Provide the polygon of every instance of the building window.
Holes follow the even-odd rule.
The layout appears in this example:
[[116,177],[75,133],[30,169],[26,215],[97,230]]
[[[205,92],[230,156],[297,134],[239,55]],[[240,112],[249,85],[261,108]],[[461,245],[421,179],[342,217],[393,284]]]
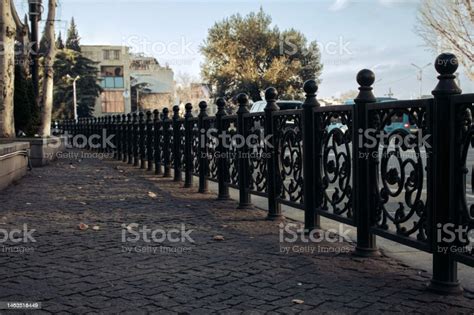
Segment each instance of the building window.
[[102,113],[123,113],[125,110],[125,105],[123,93],[122,91],[105,91],[101,93],[101,103]]
[[116,60],[120,60],[120,56],[121,52],[120,50],[114,50],[114,59]]
[[123,67],[119,66],[105,66],[101,67],[101,86],[106,89],[119,89],[117,88],[123,89],[125,85],[124,80],[123,71]]
[[108,50],[103,50],[103,59],[105,60],[109,60],[110,58],[110,51]]

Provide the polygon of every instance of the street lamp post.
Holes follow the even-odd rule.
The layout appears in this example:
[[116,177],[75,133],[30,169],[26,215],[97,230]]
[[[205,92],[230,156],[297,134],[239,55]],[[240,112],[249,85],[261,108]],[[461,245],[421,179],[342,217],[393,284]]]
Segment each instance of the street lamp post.
[[81,79],[79,75],[74,78],[72,78],[68,73],[67,77],[68,79],[72,79],[73,81],[73,96],[74,114],[74,119],[77,123],[78,118],[77,109],[77,101],[76,84],[77,80]]
[[419,97],[421,100],[423,93],[423,82],[422,84],[423,76],[423,70],[429,66],[431,66],[431,63],[426,64],[425,66],[421,67],[413,63],[411,65],[416,68],[417,68],[419,72],[418,75],[418,79],[420,82],[420,93]]

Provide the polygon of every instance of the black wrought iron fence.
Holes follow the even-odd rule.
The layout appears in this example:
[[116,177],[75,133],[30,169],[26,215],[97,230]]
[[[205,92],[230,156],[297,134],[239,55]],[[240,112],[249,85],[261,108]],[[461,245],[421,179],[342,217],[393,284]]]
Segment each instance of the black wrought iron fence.
[[87,149],[111,151],[117,159],[170,178],[174,167],[174,181],[181,181],[184,171],[184,187],[192,187],[194,175],[198,177],[199,193],[208,192],[208,180],[218,182],[218,199],[229,199],[229,187],[239,190],[239,209],[252,207],[251,195],[266,197],[268,202],[268,219],[277,219],[282,216],[281,205],[287,205],[305,211],[305,228],[309,231],[320,227],[320,215],[358,228],[355,255],[370,257],[378,255],[375,239],[376,235],[431,253],[433,258],[433,278],[429,287],[439,293],[456,293],[460,292],[456,271],[456,261],[474,267],[474,156],[469,155],[474,149],[474,94],[462,94],[454,81],[458,61],[453,54],[441,54],[436,61],[439,83],[433,92],[433,99],[378,103],[372,92],[375,76],[370,70],[361,70],[357,77],[360,92],[353,105],[321,107],[316,98],[317,86],[315,81],[309,80],[303,85],[306,96],[302,109],[280,111],[277,105],[277,91],[272,88],[266,89],[265,98],[267,103],[264,113],[249,113],[249,99],[244,93],[237,96],[238,108],[237,115],[226,115],[226,101],[221,98],[217,100],[218,111],[215,117],[208,117],[206,101],[199,103],[199,117],[192,117],[192,104],[186,104],[184,117],[180,118],[178,106],[173,107],[173,117],[169,119],[169,110],[165,108],[160,118],[159,111],[110,117],[88,118],[60,122],[59,129],[73,135],[82,135],[86,137],[114,135],[111,147],[96,147],[93,142],[86,145]]

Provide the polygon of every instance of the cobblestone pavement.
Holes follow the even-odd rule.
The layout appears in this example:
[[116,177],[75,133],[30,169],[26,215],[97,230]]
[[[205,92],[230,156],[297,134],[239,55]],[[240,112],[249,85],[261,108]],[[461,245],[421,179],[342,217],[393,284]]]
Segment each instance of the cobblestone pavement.
[[[257,210],[236,210],[236,201],[215,201],[215,195],[196,194],[196,189],[182,189],[181,185],[119,162],[88,159],[80,161],[63,159],[48,167],[36,169],[19,183],[0,193],[0,228],[9,231],[27,224],[27,228],[36,230],[32,235],[37,242],[0,244],[0,301],[41,301],[43,313],[164,314],[209,314],[214,312],[223,314],[300,313],[358,313],[368,314],[384,312],[451,313],[474,314],[474,297],[468,292],[463,296],[445,298],[425,291],[428,275],[385,257],[374,259],[359,259],[345,252],[353,245],[321,243],[318,252],[310,253],[318,247],[300,243],[288,253],[281,252],[278,223],[265,220],[265,213]],[[194,243],[187,239],[183,242],[146,243],[143,238],[136,243],[122,241],[122,236],[134,236],[122,228],[132,223],[163,229],[180,228],[183,223]],[[80,222],[90,225],[88,230],[77,229]],[[22,249],[31,251],[23,253],[14,252]],[[96,224],[100,230],[92,229]]]

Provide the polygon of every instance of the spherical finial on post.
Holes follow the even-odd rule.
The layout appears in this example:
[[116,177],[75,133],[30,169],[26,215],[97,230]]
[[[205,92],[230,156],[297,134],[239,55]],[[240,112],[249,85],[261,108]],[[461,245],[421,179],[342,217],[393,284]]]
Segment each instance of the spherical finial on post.
[[192,111],[192,104],[190,103],[186,103],[185,105],[185,109],[186,113],[191,113]]
[[139,113],[139,121],[142,122],[143,122],[144,118],[144,114],[141,110]]
[[208,108],[207,102],[203,101],[202,100],[199,104],[200,111],[199,116],[207,116],[207,106]]
[[137,122],[137,115],[138,117],[137,113],[133,113],[132,116],[132,120],[134,123]]
[[218,110],[224,110],[226,105],[226,102],[224,98],[221,97],[216,100],[216,104],[218,108]]
[[216,116],[221,115],[225,115],[225,112],[226,102],[224,98],[221,97],[216,100],[216,103],[218,110],[216,114]]
[[270,87],[265,90],[265,99],[267,102],[272,101],[276,101],[278,96],[278,93],[276,89],[272,87]]
[[169,109],[165,107],[162,112],[163,116],[163,120],[168,119],[169,113]]
[[358,84],[362,87],[370,87],[375,81],[375,76],[374,72],[368,69],[362,69],[357,75],[357,80]]
[[457,57],[451,53],[441,53],[436,59],[435,63],[435,67],[436,71],[440,74],[438,77],[439,82],[435,88],[432,92],[433,95],[445,95],[460,94],[462,91],[457,85],[454,74],[456,71],[459,65]]
[[276,102],[278,98],[278,93],[276,89],[272,87],[270,87],[265,90],[265,99],[267,103],[265,109],[263,110],[268,111],[275,111],[280,109],[276,103]]
[[457,57],[454,54],[450,53],[441,53],[436,59],[435,64],[435,68],[437,72],[441,75],[451,75],[455,73],[459,65]]
[[159,112],[156,108],[153,112],[153,118],[156,123],[159,119]]
[[316,98],[316,93],[318,90],[318,86],[316,81],[312,79],[305,81],[303,88],[306,94],[306,98],[303,104],[303,107],[320,107],[320,105]]
[[174,105],[172,111],[173,109],[174,117],[178,117],[179,119],[179,113],[180,109],[178,105]]
[[376,98],[372,91],[373,90],[372,86],[375,81],[375,76],[374,72],[368,69],[362,69],[357,75],[356,79],[359,85],[359,94],[354,100],[355,104],[376,103]]
[[152,118],[152,113],[149,109],[146,113],[146,118],[147,122],[151,122]]
[[248,112],[249,99],[247,94],[243,93],[242,93],[237,96],[238,107],[239,106],[237,113],[248,113],[249,111]]

